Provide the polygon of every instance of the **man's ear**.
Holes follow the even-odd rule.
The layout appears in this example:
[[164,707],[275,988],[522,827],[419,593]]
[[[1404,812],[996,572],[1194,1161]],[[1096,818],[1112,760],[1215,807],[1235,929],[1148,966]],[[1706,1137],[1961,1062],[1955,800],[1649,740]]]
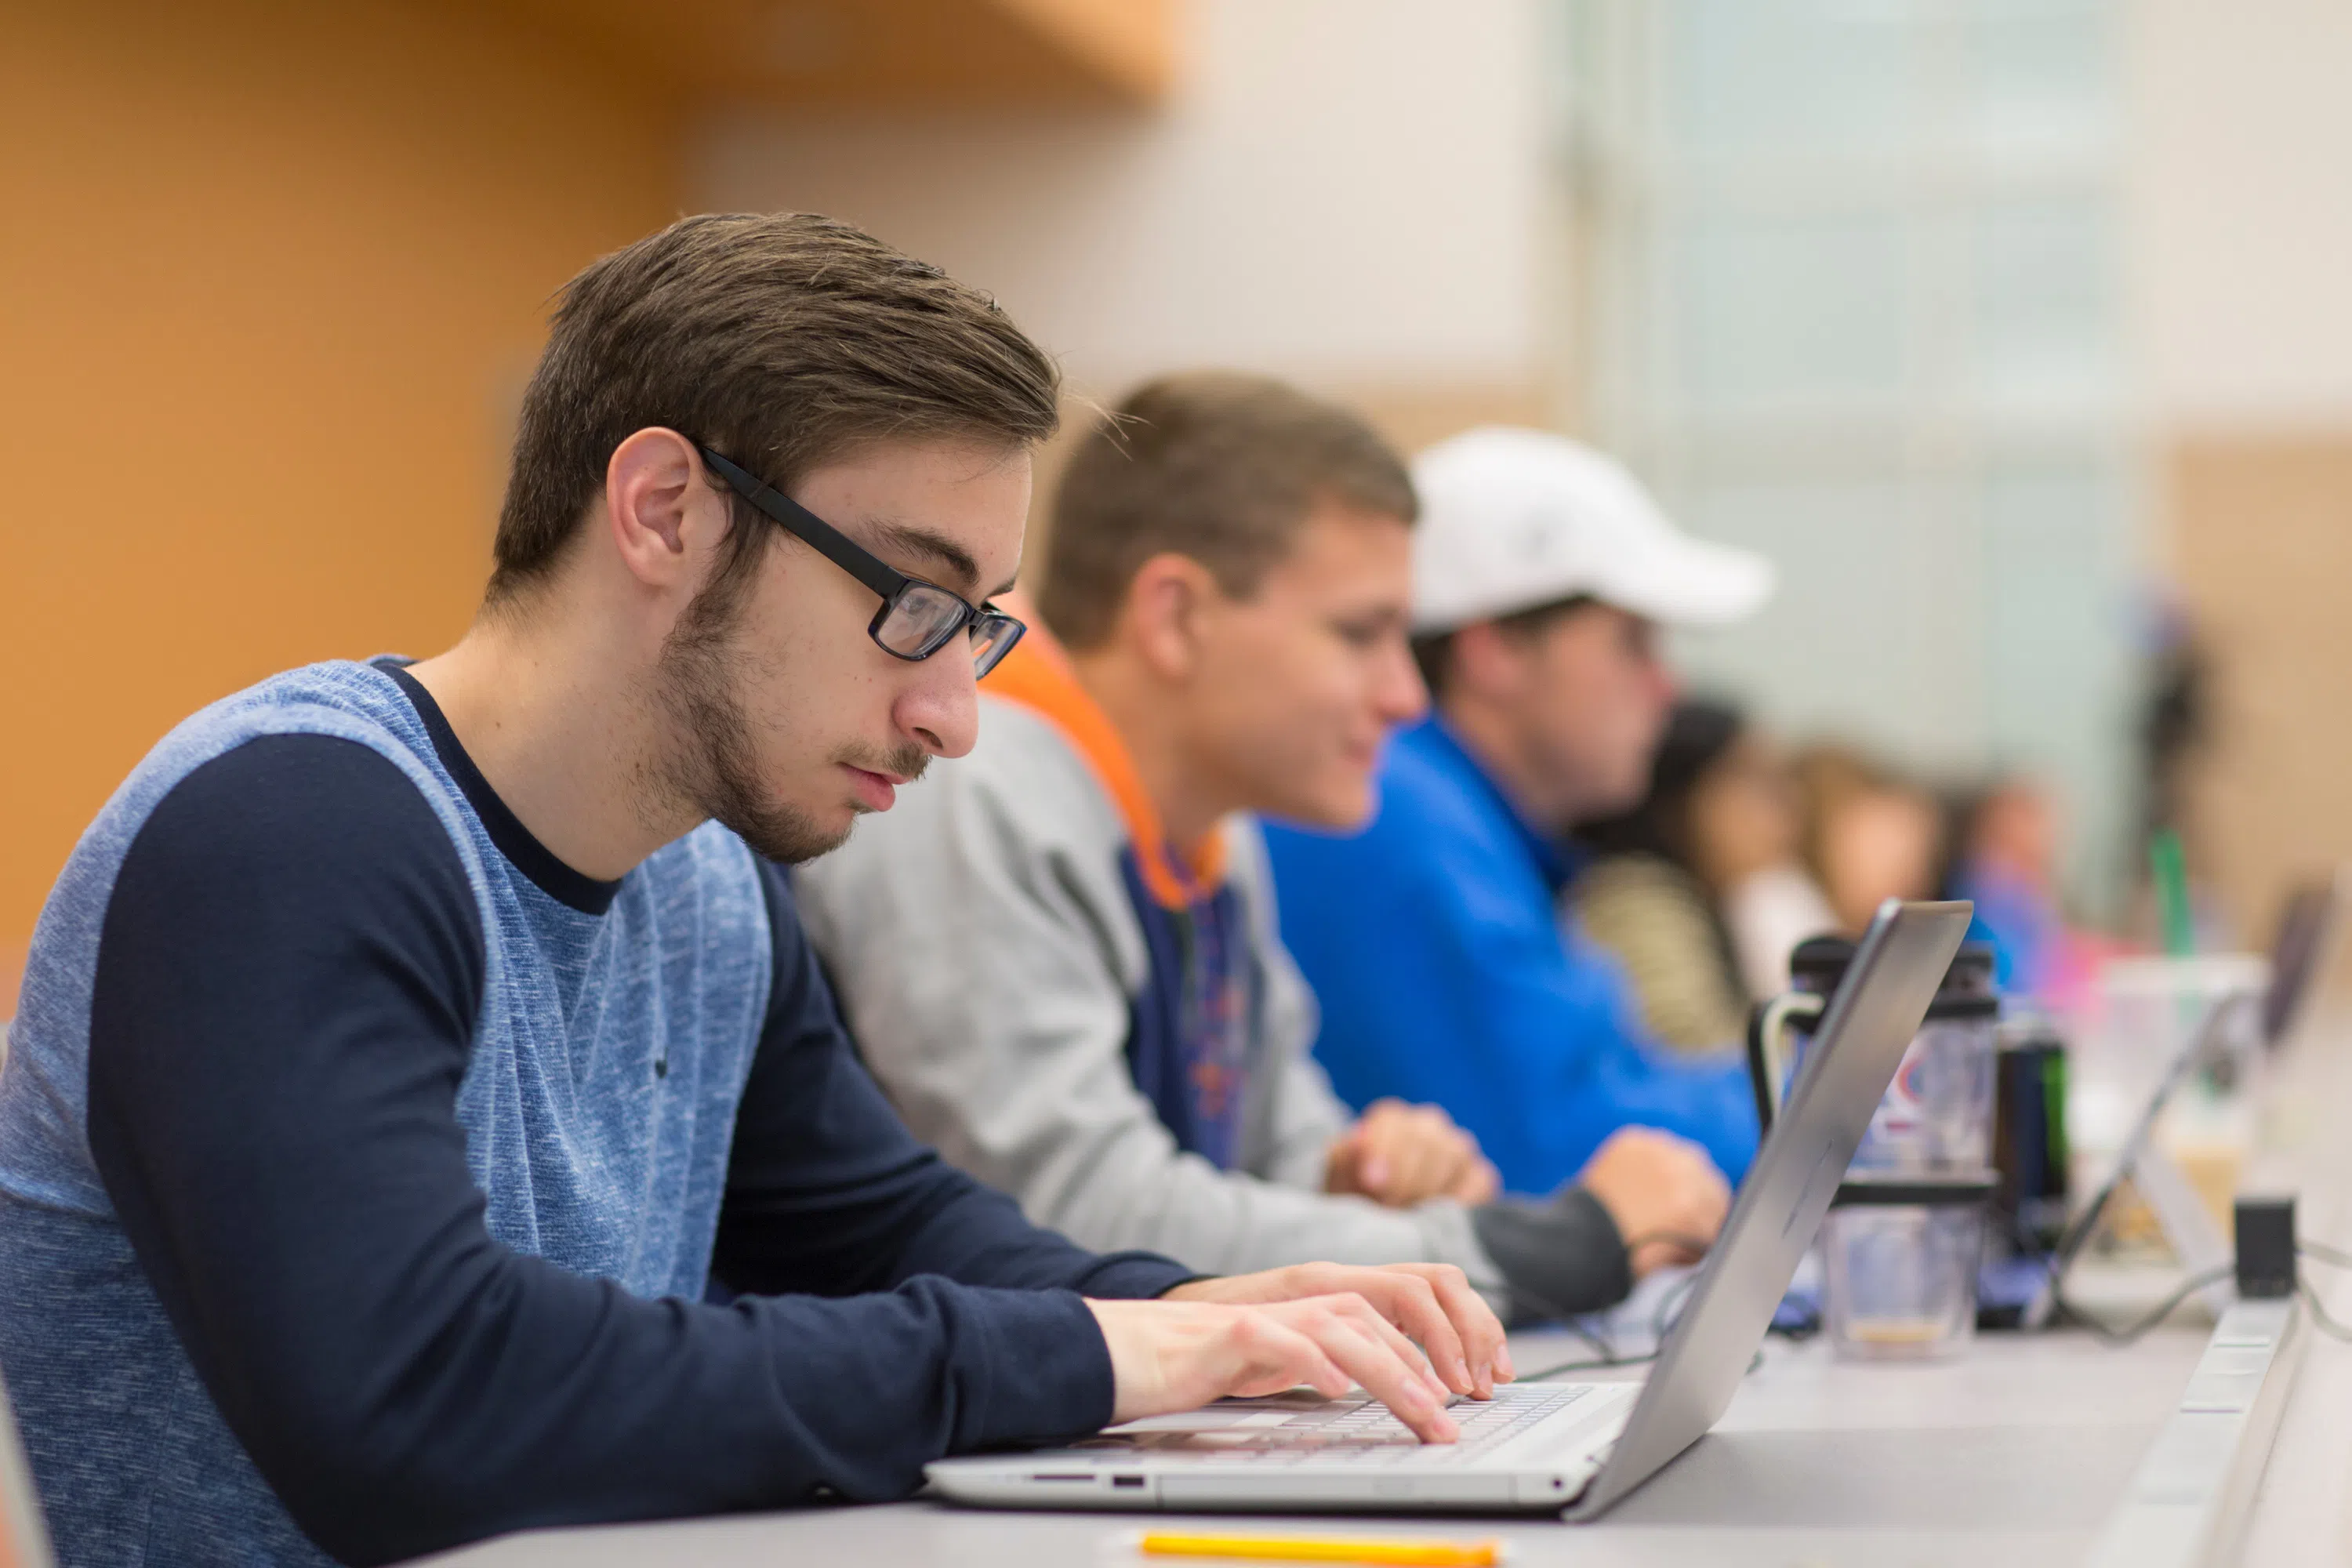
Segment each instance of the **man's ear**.
[[617,554],[629,573],[647,589],[696,591],[700,586],[730,523],[726,499],[706,479],[693,445],[675,431],[650,426],[633,433],[615,447],[608,465],[604,493],[606,523]]
[[1507,696],[1525,681],[1528,667],[1528,651],[1522,642],[1491,621],[1472,623],[1454,632],[1447,658],[1449,684],[1489,698]]
[[1166,679],[1187,679],[1199,664],[1207,630],[1203,616],[1223,596],[1213,575],[1199,561],[1169,551],[1149,558],[1130,579],[1122,615],[1136,650],[1148,667]]

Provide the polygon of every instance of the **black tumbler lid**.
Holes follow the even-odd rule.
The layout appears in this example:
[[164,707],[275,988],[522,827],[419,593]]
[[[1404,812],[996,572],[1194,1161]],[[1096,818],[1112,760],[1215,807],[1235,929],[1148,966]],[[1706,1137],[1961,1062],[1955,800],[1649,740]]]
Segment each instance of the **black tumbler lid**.
[[1990,1172],[1975,1173],[1849,1175],[1837,1188],[1832,1207],[1901,1206],[1948,1207],[1979,1205],[1990,1197],[1998,1186],[1998,1177]]
[[[1994,1016],[2000,1004],[1994,991],[1995,950],[1990,942],[1973,941],[1961,943],[1926,1016],[1930,1020]],[[1796,987],[1825,996],[1833,994],[1856,953],[1856,943],[1843,936],[1824,935],[1806,939],[1793,950],[1789,964]]]

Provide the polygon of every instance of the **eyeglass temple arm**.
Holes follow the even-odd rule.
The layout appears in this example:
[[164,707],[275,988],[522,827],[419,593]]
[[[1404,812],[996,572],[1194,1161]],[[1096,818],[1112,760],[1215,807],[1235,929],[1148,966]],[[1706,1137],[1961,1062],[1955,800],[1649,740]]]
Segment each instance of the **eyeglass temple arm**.
[[873,555],[827,522],[724,456],[706,447],[697,447],[703,459],[756,508],[807,542],[886,600],[893,598],[910,580]]

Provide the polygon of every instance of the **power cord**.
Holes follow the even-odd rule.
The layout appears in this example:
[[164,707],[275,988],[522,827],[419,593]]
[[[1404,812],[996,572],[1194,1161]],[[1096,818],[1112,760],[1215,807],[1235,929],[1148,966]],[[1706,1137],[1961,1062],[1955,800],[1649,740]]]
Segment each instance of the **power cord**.
[[2301,1295],[2311,1314],[2315,1327],[2331,1338],[2343,1342],[2352,1342],[2352,1325],[2346,1325],[2329,1314],[2321,1302],[2317,1295],[2307,1284],[2298,1286]]
[[2113,1325],[2065,1299],[2059,1289],[2055,1274],[2052,1275],[2053,1303],[2059,1316],[2088,1330],[2101,1342],[2115,1348],[2127,1348],[2153,1331],[2198,1291],[2212,1284],[2235,1277],[2234,1264],[2207,1269],[2190,1277],[2159,1304],[2139,1319],[2121,1326]]
[[[1662,1295],[1651,1317],[1652,1349],[1637,1353],[1622,1352],[1603,1335],[1582,1325],[1556,1304],[1543,1302],[1506,1287],[1506,1292],[1526,1300],[1531,1305],[1559,1319],[1564,1328],[1596,1349],[1595,1356],[1557,1363],[1520,1375],[1517,1381],[1526,1383],[1548,1381],[1568,1373],[1645,1364],[1656,1360],[1675,1314],[1697,1281],[1696,1271],[1674,1282]],[[1797,1342],[1810,1337],[1820,1330],[1817,1314],[1803,1324],[1786,1327],[1775,1326],[1771,1331]],[[1760,1351],[1752,1357],[1748,1370],[1751,1372],[1763,1361]]]
[[[2315,1327],[2326,1335],[2341,1342],[2352,1342],[2352,1325],[2347,1325],[2331,1316],[2309,1283],[2297,1279],[2297,1289],[2309,1311]],[[2298,1239],[2296,1243],[2297,1256],[2333,1267],[2352,1268],[2352,1254],[2322,1244]]]
[[2352,1268],[2352,1254],[2330,1247],[2298,1238],[2296,1245],[2298,1255],[2310,1258],[2315,1261],[2341,1268]]
[[[2066,1268],[2055,1266],[2050,1256],[2033,1255],[2049,1283],[2054,1319],[2077,1323],[2103,1343],[2115,1348],[2127,1348],[2153,1331],[2198,1291],[2236,1275],[2236,1262],[2207,1269],[2183,1281],[2168,1297],[2140,1318],[2120,1326],[2109,1323],[2066,1298],[2062,1286]],[[2298,1279],[2294,1289],[2308,1308],[2315,1328],[2333,1338],[2352,1343],[2352,1325],[2344,1324],[2330,1315],[2311,1287]],[[2295,1257],[2333,1267],[2352,1268],[2352,1253],[2309,1240],[2294,1239]],[[2071,1264],[2077,1252],[2068,1255],[2067,1265]]]
[[2112,1324],[2065,1297],[2063,1279],[2081,1251],[2063,1246],[2056,1254],[2020,1251],[2041,1269],[2050,1292],[2053,1325],[2070,1321],[2088,1331],[2098,1342],[2114,1348],[2127,1348],[2152,1331],[2197,1292],[2235,1274],[2234,1265],[2217,1266],[2186,1279],[2158,1305],[2137,1320],[2121,1325]]
[[[1652,1315],[1652,1349],[1639,1353],[1622,1352],[1607,1336],[1579,1321],[1586,1316],[1508,1282],[1473,1282],[1473,1288],[1556,1320],[1562,1328],[1592,1348],[1594,1355],[1559,1363],[1521,1375],[1519,1382],[1544,1382],[1568,1373],[1644,1364],[1655,1360],[1675,1312],[1697,1280],[1694,1270],[1664,1291]],[[2035,1257],[2049,1283],[2055,1320],[2074,1322],[2109,1348],[2129,1348],[2159,1326],[2200,1290],[2235,1276],[2235,1263],[2209,1268],[2184,1280],[2159,1303],[2138,1318],[2119,1325],[2109,1322],[2066,1298],[2062,1288],[2065,1269],[2054,1266],[2051,1257]],[[2296,1288],[2317,1331],[2341,1342],[2352,1342],[2352,1326],[2332,1317],[2310,1285],[2298,1279]],[[2332,1267],[2352,1268],[2352,1252],[2297,1237],[2296,1257]],[[1704,1253],[1708,1244],[1688,1236],[1660,1232],[1639,1237],[1625,1245],[1627,1254],[1653,1242],[1671,1242],[1695,1253]],[[1776,1323],[1770,1331],[1799,1343],[1821,1331],[1817,1311],[1805,1323],[1785,1326]],[[1750,1362],[1750,1372],[1762,1361],[1760,1350]]]
[[[1508,1281],[1495,1282],[1473,1280],[1472,1287],[1482,1293],[1507,1299],[1515,1316],[1522,1310],[1553,1321],[1594,1350],[1591,1357],[1568,1362],[1520,1375],[1518,1382],[1542,1381],[1569,1371],[1609,1368],[1643,1363],[1655,1358],[1655,1350],[1641,1354],[1623,1354],[1607,1336],[1586,1324],[1590,1310],[1580,1311]],[[1622,1248],[1628,1258],[1642,1247],[1662,1242],[1675,1245],[1696,1255],[1703,1255],[1710,1243],[1701,1238],[1677,1232],[1645,1232],[1624,1242]],[[1680,1281],[1663,1298],[1654,1317],[1656,1337],[1663,1338],[1664,1321],[1687,1289],[1688,1280]]]

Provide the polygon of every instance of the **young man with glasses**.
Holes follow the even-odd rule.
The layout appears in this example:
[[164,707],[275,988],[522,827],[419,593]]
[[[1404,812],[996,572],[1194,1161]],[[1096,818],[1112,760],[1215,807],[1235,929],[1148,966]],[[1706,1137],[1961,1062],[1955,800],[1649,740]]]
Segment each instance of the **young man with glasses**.
[[903,1495],[930,1458],[1307,1382],[1334,1393],[1360,1380],[1429,1440],[1455,1435],[1443,1401],[1510,1375],[1497,1323],[1453,1270],[1318,1267],[1214,1280],[1148,1253],[1082,1253],[913,1141],[855,1059],[775,863],[817,856],[975,731],[975,674],[1015,644],[1020,626],[986,605],[1013,577],[1029,495],[1030,449],[1056,422],[1054,368],[987,300],[849,228],[812,217],[692,219],[594,264],[570,285],[523,408],[487,604],[465,638],[436,658],[318,664],[277,677],[193,716],[136,768],[75,849],[37,928],[0,1094],[0,1354],[62,1559],[78,1563],[387,1562],[515,1528]]
[[1627,1132],[1559,1194],[1499,1198],[1494,1169],[1441,1109],[1391,1101],[1350,1117],[1311,1059],[1316,1005],[1282,947],[1253,811],[1345,826],[1364,818],[1382,737],[1424,704],[1405,638],[1413,492],[1402,462],[1358,416],[1273,380],[1198,373],[1145,385],[1080,444],[1057,492],[1043,605],[1056,637],[1034,630],[986,685],[979,744],[798,879],[803,910],[867,1061],[912,1126],[956,1163],[1019,1198],[1031,1217],[1093,1247],[1149,1247],[1213,1272],[1259,1269],[1311,1258],[1449,1262],[1530,1317],[1608,1304],[1641,1272],[1711,1237],[1724,1212],[1724,1185],[1691,1146],[1657,1133]]

